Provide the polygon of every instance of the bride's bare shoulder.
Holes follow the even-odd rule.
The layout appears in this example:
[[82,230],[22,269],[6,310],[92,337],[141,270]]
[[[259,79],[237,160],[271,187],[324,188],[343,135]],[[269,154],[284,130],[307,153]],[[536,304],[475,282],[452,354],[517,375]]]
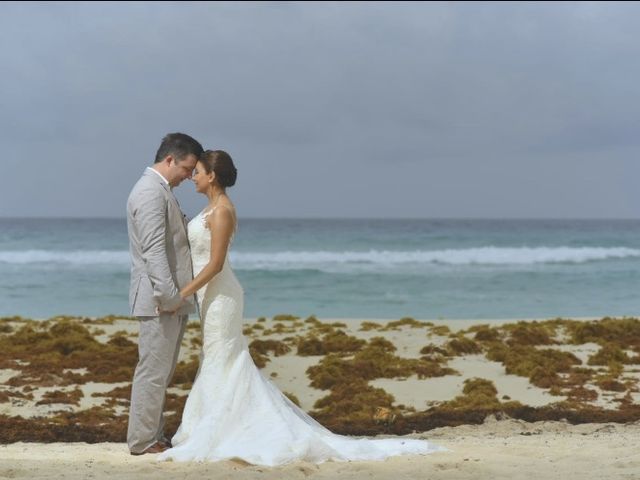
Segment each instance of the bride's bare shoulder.
[[215,207],[207,217],[207,222],[210,228],[214,228],[219,230],[229,228],[232,232],[235,228],[236,222],[235,208],[232,205],[222,204]]

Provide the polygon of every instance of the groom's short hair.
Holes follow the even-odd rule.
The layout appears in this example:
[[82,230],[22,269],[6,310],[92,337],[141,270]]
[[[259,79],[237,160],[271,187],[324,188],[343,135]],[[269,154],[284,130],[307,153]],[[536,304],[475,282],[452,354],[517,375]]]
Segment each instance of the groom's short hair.
[[169,155],[173,155],[178,160],[182,160],[186,155],[192,154],[199,158],[204,152],[202,145],[196,140],[188,135],[181,133],[172,133],[165,135],[157,152],[154,163],[158,163],[160,162]]

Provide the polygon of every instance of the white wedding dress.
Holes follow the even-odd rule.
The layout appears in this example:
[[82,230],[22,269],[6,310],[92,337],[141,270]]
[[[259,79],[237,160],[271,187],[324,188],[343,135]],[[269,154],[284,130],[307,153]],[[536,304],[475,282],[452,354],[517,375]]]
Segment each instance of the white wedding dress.
[[[198,373],[185,405],[182,422],[172,441],[173,447],[159,455],[159,460],[192,461],[215,461],[233,458],[239,458],[256,465],[275,466],[298,460],[318,463],[328,460],[344,461],[353,460],[380,460],[392,455],[407,454],[422,454],[445,450],[426,441],[411,439],[359,439],[333,434],[291,402],[254,364],[245,338],[242,333],[243,315],[243,290],[230,267],[227,256],[222,271],[197,293],[203,334],[203,348]],[[210,231],[205,227],[206,215],[204,211],[189,222],[188,229],[194,272],[199,272],[210,260]]]

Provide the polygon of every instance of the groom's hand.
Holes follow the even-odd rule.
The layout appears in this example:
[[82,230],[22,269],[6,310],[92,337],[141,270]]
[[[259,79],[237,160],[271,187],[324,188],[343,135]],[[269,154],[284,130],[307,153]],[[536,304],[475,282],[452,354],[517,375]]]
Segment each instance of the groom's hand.
[[164,314],[167,315],[171,315],[171,316],[175,315],[181,306],[183,304],[180,304],[176,309],[172,310],[160,310],[159,307],[156,307],[156,314],[159,316]]

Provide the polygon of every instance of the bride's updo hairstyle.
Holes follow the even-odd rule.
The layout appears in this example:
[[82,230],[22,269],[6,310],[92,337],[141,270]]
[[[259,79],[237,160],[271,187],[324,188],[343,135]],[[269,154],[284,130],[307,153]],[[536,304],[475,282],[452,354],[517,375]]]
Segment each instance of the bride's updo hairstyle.
[[231,156],[226,152],[222,150],[207,150],[202,155],[200,159],[207,173],[211,173],[213,171],[220,186],[224,188],[233,186],[235,184],[237,176],[237,170],[234,165]]

